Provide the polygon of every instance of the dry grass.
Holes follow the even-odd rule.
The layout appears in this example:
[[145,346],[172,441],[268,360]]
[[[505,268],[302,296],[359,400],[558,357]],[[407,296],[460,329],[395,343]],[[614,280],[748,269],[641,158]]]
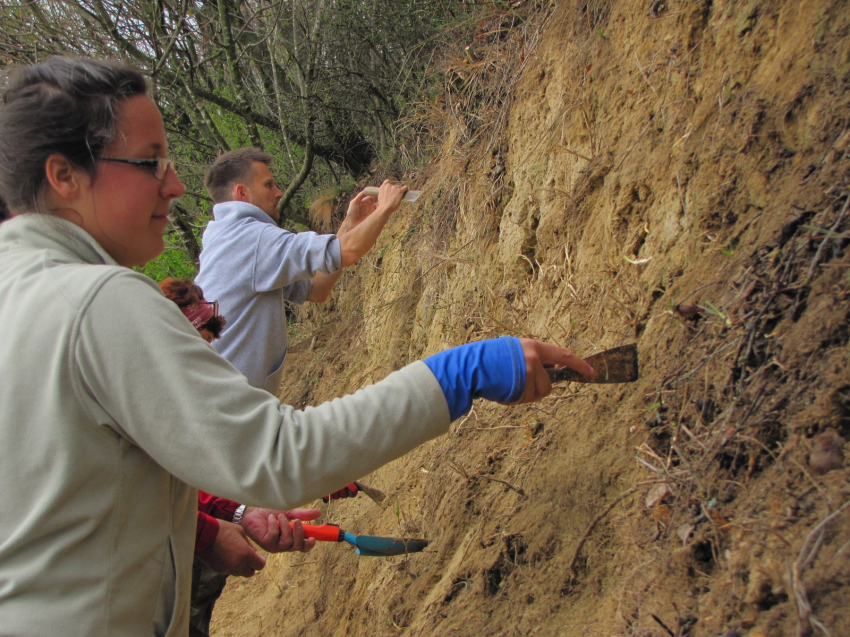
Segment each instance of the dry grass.
[[309,207],[309,217],[315,228],[322,233],[330,233],[336,230],[333,226],[333,216],[336,200],[339,195],[338,190],[329,190],[329,191],[319,194],[314,198]]

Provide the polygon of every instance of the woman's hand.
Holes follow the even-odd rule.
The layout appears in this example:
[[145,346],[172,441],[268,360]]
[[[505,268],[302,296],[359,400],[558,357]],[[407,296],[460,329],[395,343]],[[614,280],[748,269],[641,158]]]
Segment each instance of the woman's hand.
[[524,392],[521,398],[512,404],[519,404],[537,401],[549,394],[552,389],[551,381],[545,368],[566,366],[590,377],[596,372],[585,361],[568,350],[557,346],[525,338],[520,339],[526,365],[526,384]]

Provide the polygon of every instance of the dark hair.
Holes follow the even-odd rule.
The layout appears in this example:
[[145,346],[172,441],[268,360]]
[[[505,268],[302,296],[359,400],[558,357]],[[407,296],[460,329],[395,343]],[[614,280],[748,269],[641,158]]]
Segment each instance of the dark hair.
[[[202,289],[189,279],[179,279],[170,277],[163,280],[158,285],[168,299],[176,303],[180,309],[205,301]],[[224,316],[220,315],[212,318],[199,328],[208,330],[215,338],[219,338],[221,333],[227,322]]]
[[181,308],[189,306],[205,300],[202,289],[189,279],[179,279],[170,277],[161,281],[158,285],[168,299],[174,302]]
[[205,175],[204,184],[214,203],[221,203],[231,200],[231,193],[234,186],[240,183],[247,183],[253,179],[253,162],[259,162],[270,165],[273,159],[272,155],[256,148],[247,147],[224,153],[217,158]]
[[226,318],[220,315],[212,318],[203,325],[202,324],[201,329],[206,329],[212,334],[215,339],[219,338],[226,324]]
[[96,174],[96,162],[117,135],[117,106],[126,98],[147,94],[147,83],[140,73],[115,61],[55,57],[41,64],[16,69],[11,76],[0,113],[0,197],[11,210],[18,212],[46,212],[42,206],[46,185],[45,165],[48,157],[57,153],[63,155],[75,166],[83,169],[94,178]]

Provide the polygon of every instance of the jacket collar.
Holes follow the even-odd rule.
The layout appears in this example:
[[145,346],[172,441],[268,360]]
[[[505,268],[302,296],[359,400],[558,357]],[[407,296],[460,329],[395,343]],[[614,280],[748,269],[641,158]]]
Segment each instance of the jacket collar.
[[72,222],[51,215],[32,213],[17,216],[0,225],[0,245],[13,243],[39,249],[61,252],[85,263],[97,264],[118,265],[91,235]]
[[274,220],[266,213],[255,205],[246,202],[234,201],[230,201],[214,205],[213,212],[215,221],[233,221],[244,218],[252,218],[265,223],[276,225]]

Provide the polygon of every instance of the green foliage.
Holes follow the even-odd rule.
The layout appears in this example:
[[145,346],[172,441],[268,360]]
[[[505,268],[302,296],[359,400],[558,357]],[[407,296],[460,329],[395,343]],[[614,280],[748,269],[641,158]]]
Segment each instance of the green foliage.
[[710,301],[706,301],[705,303],[696,305],[701,309],[707,313],[721,319],[726,327],[731,327],[732,323],[727,313],[719,308]]
[[[261,146],[276,157],[272,172],[283,189],[294,182],[297,192],[289,204],[295,218],[305,218],[311,192],[323,192],[336,183],[347,185],[368,173],[370,164],[379,158],[391,163],[398,144],[397,123],[411,105],[422,102],[423,89],[435,89],[433,84],[423,81],[437,47],[454,46],[458,33],[444,29],[465,23],[464,40],[470,39],[479,13],[492,5],[448,0],[401,0],[380,3],[374,0],[307,0],[291,2],[225,0],[183,3],[179,0],[124,0],[120,3],[79,0],[7,0],[0,15],[0,66],[35,63],[55,54],[118,59],[133,65],[151,78],[151,94],[162,110],[171,154],[188,192],[174,213],[181,232],[192,234],[191,228],[202,230],[211,209],[202,183],[205,170],[220,152],[248,145]],[[191,272],[199,247],[191,236],[169,246],[162,256],[143,270],[155,278]],[[171,252],[183,250],[189,255],[185,259]]]
[[168,248],[158,257],[144,266],[133,269],[144,274],[158,283],[164,279],[169,277],[195,279],[197,272],[194,264],[185,251],[176,247]]

